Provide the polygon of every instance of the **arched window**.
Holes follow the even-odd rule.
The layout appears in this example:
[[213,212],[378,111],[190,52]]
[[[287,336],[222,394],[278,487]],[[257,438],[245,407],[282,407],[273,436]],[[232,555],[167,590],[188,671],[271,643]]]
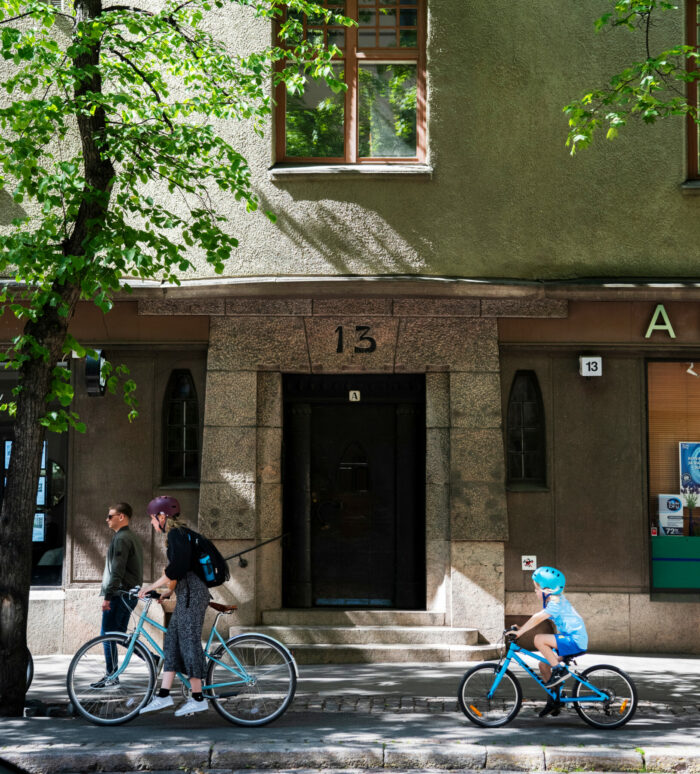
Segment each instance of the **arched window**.
[[507,419],[507,484],[525,483],[545,486],[546,482],[546,449],[544,408],[540,389],[535,371],[523,370],[515,373],[509,397]]
[[200,451],[199,407],[194,383],[189,370],[180,369],[172,371],[164,397],[163,450],[163,483],[194,482],[199,481]]

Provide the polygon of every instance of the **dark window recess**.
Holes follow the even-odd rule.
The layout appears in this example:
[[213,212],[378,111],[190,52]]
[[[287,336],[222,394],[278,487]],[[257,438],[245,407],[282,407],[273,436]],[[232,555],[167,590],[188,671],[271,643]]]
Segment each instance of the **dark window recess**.
[[[44,440],[34,511],[32,531],[32,566],[31,585],[36,586],[60,586],[62,581],[65,534],[65,505],[66,477],[64,469],[57,461],[50,458],[48,454],[60,451],[55,440],[53,451],[49,452],[49,444]],[[2,428],[0,432],[0,505],[4,495],[13,443],[13,431],[9,428]]]
[[544,410],[541,393],[535,371],[518,371],[515,375],[509,396],[507,420],[507,474],[508,484],[526,483],[545,486],[546,482],[546,455]]
[[370,488],[367,455],[359,444],[353,443],[344,452],[342,461],[340,462],[338,470],[338,481],[339,489],[344,492],[367,492]]
[[200,457],[200,446],[199,407],[194,383],[189,370],[173,370],[165,394],[163,432],[164,436],[163,467],[163,483],[195,482],[199,480]]

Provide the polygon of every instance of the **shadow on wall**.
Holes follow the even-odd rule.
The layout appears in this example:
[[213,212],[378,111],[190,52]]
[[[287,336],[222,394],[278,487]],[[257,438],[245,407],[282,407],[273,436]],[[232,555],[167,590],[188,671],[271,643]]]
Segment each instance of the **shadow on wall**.
[[[297,200],[318,201],[314,207],[281,206],[280,202],[272,203],[260,193],[261,208],[275,212],[278,217],[276,226],[295,247],[304,259],[313,259],[314,253],[340,274],[421,274],[433,261],[434,246],[431,240],[421,235],[417,229],[418,220],[398,226],[390,225],[382,214],[392,210],[391,200],[387,201],[387,188],[385,182],[381,187],[383,201],[373,208],[369,203],[366,188],[355,197],[349,195],[346,200],[328,201],[326,187],[315,196],[293,196]],[[410,220],[411,198],[397,195],[395,211]],[[434,223],[430,233],[440,233]],[[354,186],[345,190],[348,195],[354,191]],[[304,193],[308,193],[308,186],[303,186]],[[360,205],[359,200],[368,203]]]
[[27,213],[19,204],[15,203],[11,195],[5,189],[0,189],[0,225],[11,225],[14,219],[26,217]]

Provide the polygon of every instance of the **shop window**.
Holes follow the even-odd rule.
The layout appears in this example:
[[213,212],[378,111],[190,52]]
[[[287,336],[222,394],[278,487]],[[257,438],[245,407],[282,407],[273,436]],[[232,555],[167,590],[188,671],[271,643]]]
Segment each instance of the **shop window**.
[[200,457],[200,431],[198,399],[193,379],[189,370],[178,369],[172,372],[166,389],[164,403],[163,484],[195,482],[199,481]]
[[540,388],[535,371],[524,370],[516,372],[509,396],[507,416],[507,485],[519,485],[546,486],[546,453],[544,411]]
[[694,363],[686,361],[672,362],[651,362],[647,364],[649,509],[651,520],[652,589],[700,591],[700,379]]
[[[57,462],[49,457],[47,442],[44,442],[34,513],[32,533],[32,569],[31,584],[37,586],[61,586],[62,576],[64,554],[66,477],[63,467]],[[0,434],[2,454],[0,462],[1,471],[0,482],[0,504],[3,497],[13,444],[12,431],[8,429]]]
[[347,91],[336,93],[323,81],[308,79],[303,94],[290,94],[282,83],[277,90],[277,161],[286,161],[347,163],[378,162],[422,162],[425,157],[425,0],[319,0],[324,7],[353,19],[358,25],[349,28],[327,24],[324,17],[299,16],[306,40],[339,47],[340,53],[335,60],[335,77],[347,85]]

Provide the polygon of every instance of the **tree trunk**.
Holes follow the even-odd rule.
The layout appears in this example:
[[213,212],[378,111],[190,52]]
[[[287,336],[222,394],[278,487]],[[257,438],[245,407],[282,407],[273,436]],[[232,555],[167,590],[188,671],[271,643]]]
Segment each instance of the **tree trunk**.
[[[26,634],[31,568],[31,537],[42,451],[44,431],[39,421],[47,410],[46,399],[51,389],[53,367],[61,360],[68,326],[81,292],[81,276],[76,276],[62,285],[55,283],[52,290],[64,303],[65,315],[58,314],[56,306],[46,304],[38,321],[26,323],[25,330],[48,354],[45,359],[34,357],[25,345],[25,352],[29,357],[19,369],[20,394],[17,399],[17,411],[14,424],[15,436],[0,517],[0,600],[0,716],[22,717],[26,690]],[[98,233],[106,215],[114,180],[114,170],[110,160],[101,154],[100,143],[106,124],[104,111],[99,107],[93,111],[83,111],[76,117],[82,145],[85,177],[84,195],[70,235],[64,242],[63,251],[66,256],[85,256],[93,260],[91,242]],[[89,93],[101,93],[102,85],[99,69],[100,49],[97,43],[74,58],[75,69],[86,76],[75,84],[75,98],[89,98]],[[102,13],[102,0],[74,0],[77,22],[88,22]]]
[[[44,431],[39,420],[47,411],[46,397],[50,391],[53,367],[61,360],[69,319],[58,315],[55,309],[48,309],[36,323],[28,323],[24,329],[48,350],[48,359],[28,359],[19,371],[19,382],[22,389],[17,398],[17,410],[14,426],[14,440],[0,516],[0,550],[3,560],[0,564],[0,715],[15,717],[22,716],[26,689],[26,631],[31,569],[33,519],[41,461]],[[62,295],[72,310],[79,296],[79,288],[62,288]]]

